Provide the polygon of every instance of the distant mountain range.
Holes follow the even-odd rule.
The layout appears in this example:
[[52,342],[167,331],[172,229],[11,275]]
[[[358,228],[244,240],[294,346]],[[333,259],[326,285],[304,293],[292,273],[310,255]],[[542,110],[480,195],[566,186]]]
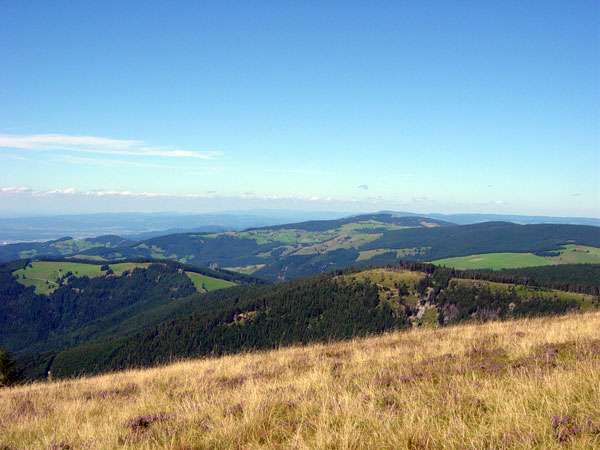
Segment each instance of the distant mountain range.
[[[174,233],[240,231],[250,228],[270,226],[316,220],[328,220],[365,215],[346,212],[255,210],[199,214],[187,214],[170,212],[158,213],[112,213],[48,216],[17,218],[0,218],[0,245],[19,242],[38,241],[57,239],[64,236],[71,236],[77,239],[112,234],[120,235],[130,239],[141,240]],[[396,216],[410,216],[425,217],[463,225],[491,221],[502,221],[523,224],[550,223],[600,226],[600,218],[561,217],[484,214],[417,214],[408,212],[382,211],[375,214],[392,214]]]
[[[445,258],[494,253],[536,254],[539,258],[534,265],[585,262],[595,262],[596,249],[600,248],[600,228],[586,225],[544,224],[520,225],[508,222],[487,222],[465,225],[459,225],[436,218],[382,213],[348,217],[331,220],[317,220],[232,231],[209,233],[199,231],[163,235],[146,239],[132,239],[114,235],[83,239],[66,238],[40,243],[24,243],[0,246],[0,261],[53,256],[110,261],[126,258],[143,258],[166,259],[198,266],[219,267],[273,281],[291,279],[320,273],[333,269],[361,265],[392,263],[399,260],[432,261]],[[566,251],[568,245],[571,254],[568,260],[561,260],[561,252]],[[516,264],[508,267],[520,267],[528,264]],[[577,260],[577,255],[586,255],[582,260]]]
[[540,216],[516,215],[490,214],[473,214],[469,213],[459,214],[441,214],[437,213],[423,214],[417,214],[405,212],[387,211],[380,211],[383,213],[389,213],[399,215],[408,216],[415,215],[434,218],[451,222],[461,225],[472,224],[490,221],[498,221],[511,222],[519,224],[564,224],[579,225],[600,226],[600,218],[574,217]]
[[346,213],[281,211],[273,212],[258,210],[249,212],[237,211],[219,213],[191,214],[170,212],[158,213],[110,213],[46,216],[15,218],[0,218],[0,244],[28,241],[36,241],[56,239],[65,236],[71,236],[78,239],[109,234],[118,234],[134,239],[146,239],[160,235],[182,232],[206,232],[239,231],[247,228],[273,225],[296,221],[314,219],[329,219],[342,217]]

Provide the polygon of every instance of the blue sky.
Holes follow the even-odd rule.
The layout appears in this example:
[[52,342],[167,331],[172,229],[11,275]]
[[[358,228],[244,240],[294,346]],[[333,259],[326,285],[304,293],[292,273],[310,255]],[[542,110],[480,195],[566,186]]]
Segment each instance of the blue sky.
[[390,209],[419,212],[472,212],[600,217],[599,96],[599,14],[597,1],[381,2],[64,2],[2,1],[0,5],[0,209],[6,214],[22,214],[106,211],[208,211],[254,208],[371,211]]

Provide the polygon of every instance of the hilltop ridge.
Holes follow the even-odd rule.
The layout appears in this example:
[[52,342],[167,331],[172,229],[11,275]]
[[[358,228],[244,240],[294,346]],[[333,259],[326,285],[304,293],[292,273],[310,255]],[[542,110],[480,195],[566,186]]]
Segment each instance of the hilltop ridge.
[[[544,260],[548,252],[563,252],[568,246],[600,248],[600,228],[591,226],[547,224],[519,225],[507,222],[486,222],[468,225],[458,225],[444,221],[416,216],[398,216],[391,214],[372,214],[347,217],[342,219],[311,221],[250,229],[236,232],[203,233],[199,232],[162,235],[139,241],[110,236],[79,240],[66,238],[42,243],[24,243],[0,246],[0,261],[48,256],[91,258],[110,261],[125,258],[160,258],[201,266],[219,267],[273,281],[292,279],[350,266],[389,263],[399,260],[429,261],[489,253],[507,252],[525,255],[520,266],[527,265],[527,261],[533,261],[532,265],[561,263],[561,259]],[[591,257],[580,261],[574,254],[569,263],[600,261],[592,250]],[[532,253],[540,258],[531,258]]]

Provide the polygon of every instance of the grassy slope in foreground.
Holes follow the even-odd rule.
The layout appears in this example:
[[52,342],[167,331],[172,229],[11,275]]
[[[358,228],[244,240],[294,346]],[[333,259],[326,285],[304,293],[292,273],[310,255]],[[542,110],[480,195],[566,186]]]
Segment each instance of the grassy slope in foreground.
[[464,325],[435,330],[422,329],[333,344],[286,348],[280,350],[177,363],[170,366],[53,383],[41,383],[0,390],[0,447],[36,449],[56,448],[135,449],[326,448],[330,449],[487,448],[599,448],[600,440],[600,312],[549,318]]
[[531,253],[498,253],[476,254],[468,256],[448,258],[433,261],[434,264],[461,269],[507,269],[540,266],[557,264],[600,263],[600,249],[594,247],[574,245],[567,245],[555,256],[538,256]]

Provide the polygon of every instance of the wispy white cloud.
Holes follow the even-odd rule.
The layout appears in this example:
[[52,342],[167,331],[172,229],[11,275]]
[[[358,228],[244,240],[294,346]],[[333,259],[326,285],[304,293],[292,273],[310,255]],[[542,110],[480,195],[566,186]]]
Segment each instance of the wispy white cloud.
[[92,136],[77,136],[57,134],[20,135],[6,134],[0,134],[0,148],[21,149],[36,151],[43,151],[85,153],[131,156],[153,156],[175,158],[191,158],[208,160],[217,158],[222,153],[215,151],[193,151],[170,147],[158,147],[148,146],[144,141],[116,139]]
[[28,187],[13,187],[4,187],[0,188],[0,195],[27,195],[35,197],[66,196],[108,197],[133,197],[156,198],[162,197],[165,198],[179,198],[183,199],[190,198],[213,198],[215,195],[207,194],[173,194],[149,192],[141,192],[137,193],[129,190],[118,191],[116,190],[96,189],[88,191],[79,191],[72,187],[61,189],[57,188],[48,190],[34,190]]
[[13,186],[9,187],[4,187],[0,189],[0,192],[4,194],[17,194],[31,192],[31,189],[28,187],[18,187]]
[[108,190],[98,189],[96,190],[88,191],[80,194],[88,196],[101,197],[111,196],[130,197],[146,197],[150,198],[163,197],[172,197],[174,196],[164,193],[153,193],[149,192],[135,193],[128,190],[122,191]]
[[174,165],[170,165],[138,161],[134,161],[114,159],[95,158],[91,157],[66,155],[58,155],[57,158],[62,161],[74,164],[79,164],[106,167],[130,167],[149,168],[172,169],[183,170],[196,169],[195,167]]
[[63,190],[59,189],[55,189],[47,191],[36,192],[36,191],[32,192],[36,195],[48,196],[51,195],[74,195],[78,193],[74,188],[68,188]]
[[206,191],[202,193],[174,194],[155,192],[134,192],[129,190],[97,189],[85,191],[79,191],[72,187],[62,189],[58,188],[46,190],[35,190],[28,187],[2,187],[0,191],[0,197],[19,196],[41,199],[45,198],[52,199],[89,199],[90,203],[94,199],[140,199],[165,199],[169,201],[215,201],[221,203],[241,201],[246,202],[252,202],[256,204],[282,204],[307,205],[330,204],[348,205],[360,203],[372,205],[387,201],[381,197],[370,197],[365,200],[351,199],[344,199],[311,195],[260,195],[250,192],[238,194],[220,195],[213,191]]
[[[115,197],[123,198],[127,197],[150,198],[195,199],[234,199],[268,201],[301,202],[323,202],[342,201],[330,197],[308,196],[280,195],[257,195],[251,192],[247,192],[238,195],[220,196],[213,191],[208,191],[204,193],[194,194],[175,194],[148,192],[133,192],[129,190],[117,191],[118,190],[97,189],[86,191],[79,191],[73,188],[59,189],[60,188],[42,191],[33,190],[27,187],[5,187],[0,189],[0,195],[27,194],[36,197],[59,196]],[[373,201],[374,197],[369,199]]]
[[14,154],[2,154],[2,158],[7,159],[9,159],[21,161],[25,161],[28,159],[20,155]]
[[326,198],[315,196],[300,196],[278,195],[266,195],[262,196],[249,196],[246,198],[251,198],[259,200],[267,200],[265,201],[272,200],[278,201],[299,202],[297,201],[306,202],[312,202],[327,201],[332,200],[328,197]]

